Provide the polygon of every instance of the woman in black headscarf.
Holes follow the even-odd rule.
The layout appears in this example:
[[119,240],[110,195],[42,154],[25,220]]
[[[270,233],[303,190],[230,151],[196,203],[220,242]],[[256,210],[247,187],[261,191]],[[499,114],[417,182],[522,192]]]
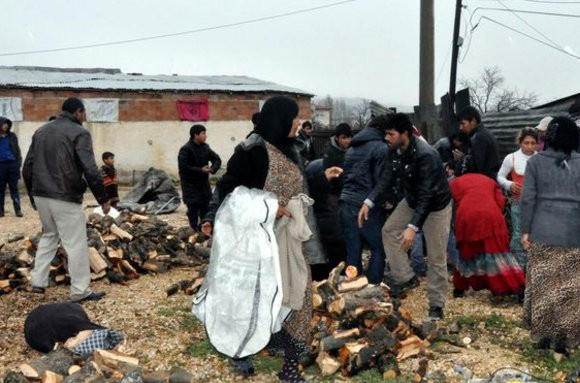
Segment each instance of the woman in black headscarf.
[[538,341],[538,346],[544,348],[552,347],[557,352],[566,353],[568,347],[574,348],[580,345],[580,299],[579,301],[580,285],[580,154],[575,151],[580,141],[577,126],[567,117],[556,117],[549,123],[546,135],[546,149],[529,159],[526,168],[521,201],[521,219],[522,245],[528,252],[527,278],[524,305],[524,321],[530,328],[532,338]]
[[[305,191],[304,176],[301,168],[299,154],[295,146],[295,136],[300,123],[297,103],[289,97],[278,96],[268,99],[261,110],[259,122],[252,133],[236,147],[233,155],[228,162],[226,173],[217,184],[209,211],[202,225],[202,231],[211,233],[212,223],[218,208],[226,196],[238,186],[261,189],[276,194],[279,203],[277,218],[291,215],[285,206],[291,198]],[[309,327],[312,314],[311,276],[308,274],[302,309],[293,312],[285,322],[278,338],[282,343],[285,353],[284,364],[278,376],[282,382],[304,382],[298,368],[298,357],[308,344],[310,331]],[[249,375],[253,373],[253,367],[249,358],[234,360],[234,365],[244,374]],[[340,169],[326,173],[327,178],[337,177],[340,173]]]

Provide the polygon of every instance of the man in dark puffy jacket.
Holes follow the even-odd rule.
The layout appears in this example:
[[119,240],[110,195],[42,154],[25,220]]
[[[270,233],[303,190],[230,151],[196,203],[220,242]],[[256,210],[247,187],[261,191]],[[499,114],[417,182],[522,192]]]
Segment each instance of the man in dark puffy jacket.
[[0,217],[4,217],[4,206],[6,185],[8,185],[13,203],[14,210],[17,217],[22,217],[21,204],[18,189],[18,181],[20,177],[20,167],[22,163],[22,159],[17,137],[11,130],[12,124],[11,120],[0,116]]
[[382,230],[385,250],[388,254],[391,275],[396,285],[392,289],[392,293],[401,291],[403,287],[415,284],[416,278],[409,263],[407,252],[413,243],[417,231],[423,230],[428,252],[427,293],[429,304],[429,317],[434,320],[442,319],[447,285],[446,247],[449,233],[449,224],[451,217],[451,194],[442,163],[437,152],[424,141],[412,136],[413,126],[406,114],[398,113],[391,117],[386,128],[386,135],[390,149],[383,173],[378,183],[364,201],[359,213],[359,225],[364,227],[375,207],[389,195],[398,178],[401,182],[404,198],[389,217]]
[[382,242],[381,231],[385,218],[385,214],[382,204],[378,203],[369,213],[368,220],[361,229],[357,224],[357,215],[360,207],[365,199],[376,186],[380,177],[385,159],[389,151],[388,147],[384,139],[385,132],[388,120],[386,116],[378,116],[371,121],[368,126],[354,137],[344,159],[343,187],[340,197],[340,217],[347,254],[346,259],[347,265],[356,267],[359,273],[363,273],[361,254],[362,247],[361,234],[370,246],[371,255],[366,275],[370,283],[377,284],[382,281],[385,264],[385,254]]
[[50,265],[60,240],[68,256],[68,269],[71,279],[71,301],[78,302],[88,300],[98,300],[105,296],[105,292],[91,292],[89,285],[91,280],[86,232],[86,220],[82,205],[83,195],[88,185],[106,215],[111,208],[106,195],[102,177],[95,161],[90,133],[81,126],[86,119],[86,113],[82,101],[77,98],[69,98],[62,104],[62,112],[58,118],[42,126],[34,133],[23,168],[23,176],[33,207],[37,209],[42,225],[43,232],[36,252],[34,268],[31,272],[32,292],[43,293],[48,283]]
[[206,128],[202,125],[196,124],[190,128],[190,140],[180,150],[178,156],[178,165],[183,197],[183,199],[188,208],[187,213],[190,227],[197,231],[199,221],[207,214],[208,208],[212,193],[209,181],[209,173],[214,174],[221,168],[221,160],[218,154],[214,152],[206,142],[207,138]]

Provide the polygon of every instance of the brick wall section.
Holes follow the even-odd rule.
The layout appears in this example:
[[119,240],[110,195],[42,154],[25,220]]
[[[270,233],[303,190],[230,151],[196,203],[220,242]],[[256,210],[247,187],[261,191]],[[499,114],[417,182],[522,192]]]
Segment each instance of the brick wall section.
[[[178,93],[164,92],[123,92],[89,91],[35,90],[12,89],[0,89],[0,97],[22,97],[23,116],[26,121],[46,121],[50,116],[59,114],[62,103],[67,97],[92,98],[119,98],[119,121],[174,121],[179,119],[175,102],[178,100],[207,99],[211,121],[227,121],[250,120],[253,113],[258,111],[260,100],[265,100],[274,95],[267,93],[200,93],[182,92]],[[304,96],[291,96],[298,100],[300,109],[299,116],[302,120],[311,119],[310,97]]]

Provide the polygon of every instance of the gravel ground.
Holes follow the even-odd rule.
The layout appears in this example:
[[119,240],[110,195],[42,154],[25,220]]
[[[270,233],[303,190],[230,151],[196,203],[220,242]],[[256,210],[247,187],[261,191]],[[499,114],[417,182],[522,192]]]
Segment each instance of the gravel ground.
[[[113,285],[104,280],[93,282],[92,289],[105,291],[107,295],[102,301],[85,303],[84,307],[93,321],[123,331],[127,339],[126,350],[133,353],[143,365],[152,370],[167,369],[172,365],[179,365],[191,371],[199,381],[223,382],[240,381],[239,377],[232,375],[225,360],[211,351],[207,344],[202,326],[189,315],[191,297],[178,294],[168,298],[164,291],[170,284],[189,277],[192,269],[180,268],[158,275],[146,275],[132,282],[129,286]],[[446,342],[438,342],[433,346],[429,364],[432,381],[457,382],[463,381],[452,369],[457,364],[469,368],[476,376],[485,378],[500,367],[513,367],[537,371],[538,367],[522,358],[521,350],[504,347],[508,340],[529,339],[529,333],[518,324],[523,313],[515,298],[492,300],[488,292],[470,292],[464,299],[453,299],[450,294],[445,312],[446,318],[440,326],[453,326],[455,322],[467,319],[475,322],[468,333],[474,342],[465,347],[458,347]],[[0,377],[24,361],[40,357],[39,353],[30,349],[24,341],[23,326],[26,314],[39,304],[66,300],[68,296],[68,286],[60,286],[49,288],[44,296],[23,292],[14,292],[0,297]],[[15,234],[33,235],[41,230],[38,217],[24,197],[24,218],[15,218],[7,205],[7,215],[1,219],[0,243]],[[420,322],[427,312],[424,279],[419,287],[411,292],[402,302],[402,306],[410,311],[415,321]],[[249,382],[275,382],[275,369],[271,367],[260,368],[265,363],[260,363],[258,376],[245,380]],[[176,212],[162,217],[175,226],[187,225],[184,206]],[[402,362],[401,369],[408,376],[417,368],[418,358],[412,358]],[[19,242],[7,245],[15,250]],[[95,201],[88,197],[84,203],[91,204]],[[517,324],[502,328],[504,322]],[[309,369],[309,374],[316,374],[315,370]],[[467,333],[460,331],[460,339]],[[319,375],[310,377],[319,380]]]

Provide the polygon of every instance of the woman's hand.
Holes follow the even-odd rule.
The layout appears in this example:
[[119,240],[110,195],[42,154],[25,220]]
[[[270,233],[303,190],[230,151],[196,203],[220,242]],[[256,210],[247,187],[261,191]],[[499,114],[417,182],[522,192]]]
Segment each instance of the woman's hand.
[[213,226],[211,222],[205,222],[201,224],[201,229],[202,233],[210,237],[212,236]]
[[529,250],[529,249],[531,246],[531,242],[529,239],[529,233],[523,233],[521,237],[521,243],[524,250]]
[[284,206],[280,205],[279,206],[276,214],[276,218],[279,218],[283,216],[290,217],[292,216],[290,212]]
[[335,166],[325,169],[324,173],[327,180],[327,181],[331,181],[333,179],[337,178],[343,173],[343,169],[339,167]]
[[511,187],[510,185],[510,190],[512,194],[518,194],[521,192],[522,186],[522,185],[516,182],[512,182]]

